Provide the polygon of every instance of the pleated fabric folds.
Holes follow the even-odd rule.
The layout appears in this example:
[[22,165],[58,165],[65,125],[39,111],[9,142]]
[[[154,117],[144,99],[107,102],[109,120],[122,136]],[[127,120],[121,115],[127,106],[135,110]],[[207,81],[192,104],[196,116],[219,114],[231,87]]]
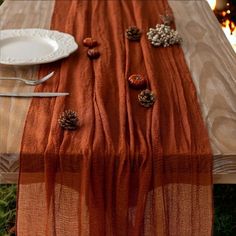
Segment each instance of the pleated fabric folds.
[[[129,1],[121,0],[112,1],[98,0],[89,1],[81,0],[72,1],[64,0],[56,0],[51,29],[71,33],[79,44],[79,50],[67,58],[41,67],[40,75],[55,70],[56,74],[54,78],[36,88],[35,91],[59,91],[71,93],[66,97],[33,99],[28,113],[21,147],[17,221],[17,235],[22,236],[35,235],[82,236],[210,236],[212,229],[212,156],[207,132],[202,119],[195,88],[180,46],[174,46],[166,48],[153,48],[145,36],[148,29],[160,22],[159,15],[171,11],[166,0]],[[138,102],[139,91],[129,88],[127,80],[129,76],[136,73],[145,75],[148,79],[149,87],[156,95],[156,101],[152,108],[143,108]],[[62,130],[58,124],[60,113],[69,108],[77,112],[80,122],[80,128],[72,132]],[[102,53],[99,59],[91,61],[87,56],[87,48],[82,45],[83,39],[91,36],[99,42],[97,49]],[[134,25],[142,30],[141,42],[130,42],[125,37],[125,29]]]

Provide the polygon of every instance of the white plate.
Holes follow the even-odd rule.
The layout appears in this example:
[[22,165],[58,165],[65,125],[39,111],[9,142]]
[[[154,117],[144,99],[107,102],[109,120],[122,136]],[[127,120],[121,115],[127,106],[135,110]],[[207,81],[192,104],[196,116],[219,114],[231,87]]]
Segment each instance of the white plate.
[[50,30],[40,29],[16,29],[12,30],[0,30],[0,63],[10,65],[29,65],[46,63],[55,61],[62,58],[69,56],[73,52],[77,50],[78,46],[74,39],[74,37],[68,34]]

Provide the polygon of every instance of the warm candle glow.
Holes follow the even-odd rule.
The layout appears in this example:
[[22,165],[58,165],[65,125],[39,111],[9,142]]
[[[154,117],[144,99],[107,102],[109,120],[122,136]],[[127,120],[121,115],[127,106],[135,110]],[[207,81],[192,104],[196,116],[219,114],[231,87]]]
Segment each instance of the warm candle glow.
[[[227,20],[222,23],[222,28],[225,34],[232,46],[236,53],[236,25],[231,21],[227,19]],[[215,11],[217,0],[207,0],[213,11],[214,9]],[[231,13],[231,11],[229,10],[225,11],[221,11],[223,12],[221,13],[223,17],[226,17],[226,15]],[[228,6],[229,6],[229,3],[225,4]]]
[[209,4],[212,9],[215,9],[216,5],[216,0],[207,0]]
[[232,46],[236,53],[236,30],[233,31],[233,33],[231,33],[230,26],[230,22],[228,19],[225,23],[225,26],[223,27],[222,28],[225,34]]

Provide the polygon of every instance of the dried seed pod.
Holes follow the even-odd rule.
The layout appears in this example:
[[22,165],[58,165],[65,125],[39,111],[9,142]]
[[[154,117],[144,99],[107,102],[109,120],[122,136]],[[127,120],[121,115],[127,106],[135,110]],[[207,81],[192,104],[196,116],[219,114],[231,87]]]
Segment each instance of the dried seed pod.
[[126,37],[131,41],[140,41],[141,35],[141,33],[140,28],[139,30],[136,26],[133,26],[129,27],[126,31]]
[[98,50],[94,49],[89,49],[87,53],[88,56],[91,60],[96,59],[100,57],[100,52]]
[[98,42],[92,38],[90,37],[86,38],[83,40],[83,45],[90,48],[96,47],[98,44]]
[[177,44],[181,44],[183,40],[177,31],[173,29],[168,25],[162,24],[158,24],[157,23],[156,28],[150,28],[147,34],[148,38],[148,39],[150,42],[154,47],[160,47],[158,46],[168,47]]
[[131,75],[128,79],[128,80],[130,87],[137,89],[142,89],[146,88],[147,82],[146,78],[143,76],[138,74],[135,74]]
[[141,105],[147,108],[152,106],[154,103],[156,99],[154,93],[147,89],[145,90],[144,90],[138,95],[138,99],[140,104]]
[[64,129],[67,130],[75,130],[79,125],[79,120],[77,116],[77,113],[75,111],[69,110],[65,110],[67,111],[62,112],[58,120],[59,125]]
[[172,23],[174,19],[172,18],[174,17],[166,13],[165,15],[160,15],[160,17],[164,25],[171,25],[171,23]]

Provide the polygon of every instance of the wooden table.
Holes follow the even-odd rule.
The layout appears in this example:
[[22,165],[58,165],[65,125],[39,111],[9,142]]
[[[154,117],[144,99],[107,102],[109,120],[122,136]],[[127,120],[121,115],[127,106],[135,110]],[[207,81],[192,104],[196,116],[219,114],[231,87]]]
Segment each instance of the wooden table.
[[[187,63],[196,87],[204,121],[208,128],[214,159],[214,183],[236,183],[236,77],[236,55],[224,34],[216,18],[205,0],[199,1],[182,1],[168,0],[174,12],[177,29],[184,39],[183,45],[182,45]],[[0,98],[0,183],[16,183],[18,175],[18,165],[21,139],[24,125],[31,99]],[[6,0],[0,8],[0,29],[27,28],[44,28],[49,29],[54,5],[54,0],[46,1],[30,1]],[[0,76],[17,76],[36,80],[38,67],[36,66],[21,67],[0,65]],[[34,91],[33,87],[27,86],[19,83],[0,81],[0,91]]]

